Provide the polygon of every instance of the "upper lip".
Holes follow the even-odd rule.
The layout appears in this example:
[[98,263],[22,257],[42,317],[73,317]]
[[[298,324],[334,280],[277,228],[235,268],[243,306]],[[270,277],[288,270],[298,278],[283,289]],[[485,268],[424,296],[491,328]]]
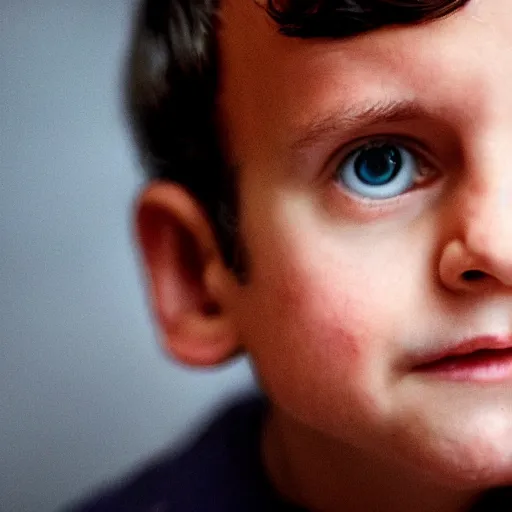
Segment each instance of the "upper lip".
[[505,335],[483,335],[464,339],[451,343],[447,343],[445,347],[438,349],[434,352],[423,354],[416,362],[415,367],[418,367],[439,362],[447,358],[462,356],[484,350],[502,350],[512,348],[512,333]]

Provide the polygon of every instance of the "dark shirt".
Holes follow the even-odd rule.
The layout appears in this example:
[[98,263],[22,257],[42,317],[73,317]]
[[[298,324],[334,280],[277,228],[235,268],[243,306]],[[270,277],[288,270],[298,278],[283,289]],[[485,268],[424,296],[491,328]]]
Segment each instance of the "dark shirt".
[[165,457],[143,470],[121,485],[79,506],[69,509],[69,512],[297,512],[302,510],[283,501],[273,488],[264,471],[260,453],[262,425],[267,403],[259,397],[238,403],[219,417],[193,445],[179,454]]
[[[120,485],[81,505],[71,508],[69,512],[300,512],[305,510],[287,503],[276,493],[264,471],[260,452],[262,427],[267,405],[260,397],[237,403],[218,418],[192,446],[178,454],[165,456]],[[473,508],[471,512],[512,512],[512,487],[489,491]]]

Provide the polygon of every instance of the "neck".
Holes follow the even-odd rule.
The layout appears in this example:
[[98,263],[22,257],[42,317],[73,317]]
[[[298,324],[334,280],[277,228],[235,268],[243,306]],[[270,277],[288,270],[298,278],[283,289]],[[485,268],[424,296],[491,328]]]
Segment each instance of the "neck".
[[262,446],[264,462],[271,480],[280,494],[292,502],[304,506],[309,510],[328,512],[347,510],[354,512],[411,512],[468,512],[481,492],[447,488],[403,467],[364,453],[356,448],[336,442],[308,429],[276,410],[271,410],[267,420]]

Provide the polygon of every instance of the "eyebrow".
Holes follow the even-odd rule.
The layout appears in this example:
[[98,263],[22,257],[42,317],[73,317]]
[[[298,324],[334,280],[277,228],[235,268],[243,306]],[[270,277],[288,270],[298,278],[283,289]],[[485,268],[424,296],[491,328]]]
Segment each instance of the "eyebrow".
[[291,151],[302,152],[316,145],[324,140],[344,133],[348,133],[358,130],[363,130],[372,126],[396,122],[403,122],[424,117],[433,118],[430,114],[416,102],[408,100],[392,100],[394,101],[366,102],[353,104],[339,110],[333,111],[326,115],[315,119],[299,129],[300,133],[297,139],[290,144]]

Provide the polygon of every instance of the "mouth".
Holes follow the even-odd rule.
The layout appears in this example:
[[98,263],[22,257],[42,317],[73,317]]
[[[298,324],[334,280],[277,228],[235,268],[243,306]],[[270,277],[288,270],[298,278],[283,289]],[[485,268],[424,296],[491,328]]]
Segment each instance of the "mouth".
[[512,336],[485,336],[462,341],[453,345],[447,350],[430,355],[412,369],[416,372],[445,380],[469,382],[496,382],[512,380]]

